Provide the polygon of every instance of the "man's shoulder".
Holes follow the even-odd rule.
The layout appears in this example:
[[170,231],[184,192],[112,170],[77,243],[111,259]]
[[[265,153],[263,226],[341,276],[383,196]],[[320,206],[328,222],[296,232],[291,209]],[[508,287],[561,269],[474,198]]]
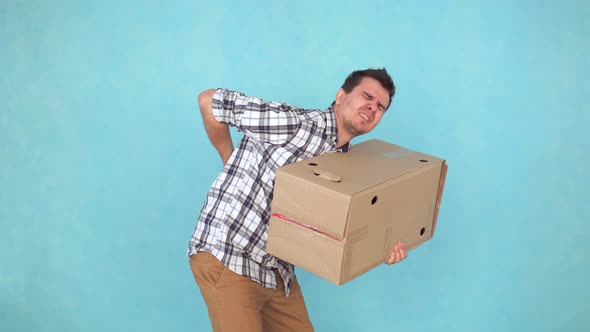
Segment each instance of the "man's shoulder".
[[248,104],[251,108],[253,105],[256,110],[268,110],[273,111],[288,112],[297,117],[302,121],[325,121],[327,116],[331,112],[331,108],[326,109],[308,108],[297,106],[291,103],[276,101],[271,98],[266,99],[247,94],[243,92],[229,89],[227,88],[217,88],[216,90],[214,99],[219,101],[226,100],[230,100],[237,104]]
[[318,109],[293,108],[293,112],[303,120],[312,121],[325,120],[326,116],[326,111]]

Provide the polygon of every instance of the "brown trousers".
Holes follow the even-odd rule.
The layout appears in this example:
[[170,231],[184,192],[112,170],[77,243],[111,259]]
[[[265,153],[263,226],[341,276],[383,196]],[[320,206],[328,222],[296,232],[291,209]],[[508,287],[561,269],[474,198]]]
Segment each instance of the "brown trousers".
[[214,332],[262,332],[289,331],[304,332],[313,330],[299,285],[295,278],[292,283],[290,294],[287,298],[284,292],[284,283],[279,273],[275,272],[278,285],[278,290],[266,288],[246,277],[240,275],[227,268],[214,256],[206,252],[199,252],[190,257],[189,261],[193,275],[207,306]]

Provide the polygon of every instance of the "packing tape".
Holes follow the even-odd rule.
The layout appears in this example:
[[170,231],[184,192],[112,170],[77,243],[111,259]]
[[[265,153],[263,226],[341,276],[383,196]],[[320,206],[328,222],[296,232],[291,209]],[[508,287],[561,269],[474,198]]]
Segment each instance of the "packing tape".
[[408,155],[413,153],[416,152],[405,148],[402,148],[402,149],[392,152],[384,154],[387,157],[392,158],[396,158]]
[[368,237],[368,224],[355,231],[349,234],[346,239],[346,243],[349,245],[344,248],[344,256],[342,268],[342,275],[349,276],[352,278],[365,272],[365,271],[360,272],[360,274],[358,270],[354,275],[351,276],[350,273],[351,257],[354,243],[364,239]]
[[354,232],[350,233],[346,238],[346,242],[352,244],[367,237],[368,235],[368,225],[365,225],[359,229]]
[[350,275],[351,255],[352,251],[350,247],[344,247],[344,255],[343,260],[342,271],[341,276],[348,276]]
[[384,259],[382,260],[386,261],[389,256],[393,250],[392,236],[393,238],[392,231],[393,227],[391,225],[387,225],[385,232],[386,235],[384,243]]

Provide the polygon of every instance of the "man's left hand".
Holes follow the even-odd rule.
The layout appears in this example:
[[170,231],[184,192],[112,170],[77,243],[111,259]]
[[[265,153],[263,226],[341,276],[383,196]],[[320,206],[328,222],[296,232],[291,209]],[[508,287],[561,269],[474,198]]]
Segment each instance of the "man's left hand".
[[398,242],[394,247],[394,249],[388,259],[386,259],[385,263],[390,265],[393,264],[398,263],[405,259],[407,257],[407,253],[405,245],[403,242]]

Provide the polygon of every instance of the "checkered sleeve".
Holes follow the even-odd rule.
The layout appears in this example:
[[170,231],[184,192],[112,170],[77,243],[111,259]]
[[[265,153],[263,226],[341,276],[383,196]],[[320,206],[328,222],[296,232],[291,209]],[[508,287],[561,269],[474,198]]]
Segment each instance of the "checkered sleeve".
[[242,93],[223,89],[217,89],[213,98],[213,114],[218,121],[227,123],[236,127],[247,135],[256,140],[267,143],[276,144],[283,144],[290,140],[296,133],[299,127],[300,120],[298,115],[297,108],[287,104],[267,101],[254,97],[247,96]]

